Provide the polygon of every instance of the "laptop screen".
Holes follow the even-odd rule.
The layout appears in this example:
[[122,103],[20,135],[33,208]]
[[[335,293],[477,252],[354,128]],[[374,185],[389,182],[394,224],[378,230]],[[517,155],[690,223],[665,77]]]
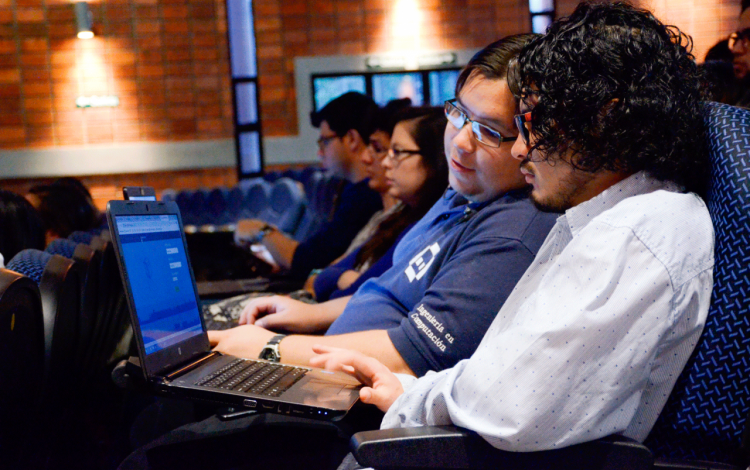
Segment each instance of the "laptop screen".
[[133,300],[143,338],[145,353],[149,355],[202,333],[201,319],[179,226],[177,215],[117,215],[115,219],[122,248],[122,257],[131,287]]

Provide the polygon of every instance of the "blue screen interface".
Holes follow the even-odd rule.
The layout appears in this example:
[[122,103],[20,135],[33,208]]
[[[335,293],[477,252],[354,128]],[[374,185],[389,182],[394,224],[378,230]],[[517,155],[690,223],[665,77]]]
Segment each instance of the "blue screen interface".
[[391,73],[389,74],[377,74],[372,76],[372,81],[373,99],[378,105],[383,106],[393,99],[410,98],[413,106],[422,106],[424,103],[424,96],[422,76],[420,73]]
[[175,215],[116,216],[116,221],[122,248],[122,254],[131,289],[137,316],[140,324],[146,354],[148,355],[202,333],[200,315],[176,214]]
[[455,87],[460,71],[458,70],[444,70],[442,71],[435,71],[429,72],[428,76],[430,85],[430,104],[433,106],[443,107],[445,101],[455,98]]
[[353,91],[366,94],[366,78],[362,75],[350,75],[348,76],[324,77],[317,77],[313,79],[315,109],[317,112],[332,100],[348,92]]

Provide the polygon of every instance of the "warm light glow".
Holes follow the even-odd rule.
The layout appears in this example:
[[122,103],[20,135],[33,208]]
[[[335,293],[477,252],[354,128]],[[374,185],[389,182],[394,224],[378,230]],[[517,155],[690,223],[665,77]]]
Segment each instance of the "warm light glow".
[[77,37],[80,39],[90,39],[94,37],[94,33],[91,31],[82,31],[77,33]]
[[392,36],[394,43],[394,50],[415,52],[420,50],[421,29],[422,19],[423,15],[417,0],[397,0],[392,15],[393,32]]

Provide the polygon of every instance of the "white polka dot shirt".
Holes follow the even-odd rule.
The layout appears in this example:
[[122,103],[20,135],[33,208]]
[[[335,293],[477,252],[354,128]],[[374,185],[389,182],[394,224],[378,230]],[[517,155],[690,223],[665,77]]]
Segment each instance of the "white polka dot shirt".
[[383,428],[454,424],[476,431],[497,448],[516,451],[533,451],[566,446],[618,433],[642,441],[649,432],[702,331],[710,301],[713,278],[713,229],[708,212],[700,197],[678,192],[676,187],[639,173],[613,186],[596,197],[567,211],[556,223],[537,256],[496,317],[474,355],[449,369],[417,379],[401,377],[407,390],[393,405],[383,420]]

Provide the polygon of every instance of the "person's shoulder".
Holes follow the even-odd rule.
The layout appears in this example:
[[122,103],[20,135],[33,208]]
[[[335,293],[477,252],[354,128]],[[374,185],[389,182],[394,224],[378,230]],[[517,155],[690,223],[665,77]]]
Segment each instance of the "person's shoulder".
[[543,212],[538,210],[526,194],[508,194],[494,200],[481,208],[473,218],[471,225],[488,236],[496,236],[521,240],[531,235],[541,234],[544,238],[554,225],[560,214]]
[[[714,233],[712,222],[705,203],[697,194],[659,190],[649,193],[629,197],[601,215],[598,220],[611,226],[629,228],[645,247],[666,266],[673,278],[683,278],[713,265]],[[673,279],[679,285],[680,279]]]
[[693,193],[685,193],[666,190],[659,190],[648,193],[637,195],[626,198],[604,213],[599,217],[602,221],[614,225],[627,225],[635,228],[642,227],[646,228],[657,227],[662,230],[676,233],[692,227],[692,231],[699,231],[705,234],[712,234],[713,230],[711,220],[705,202],[697,195]]

